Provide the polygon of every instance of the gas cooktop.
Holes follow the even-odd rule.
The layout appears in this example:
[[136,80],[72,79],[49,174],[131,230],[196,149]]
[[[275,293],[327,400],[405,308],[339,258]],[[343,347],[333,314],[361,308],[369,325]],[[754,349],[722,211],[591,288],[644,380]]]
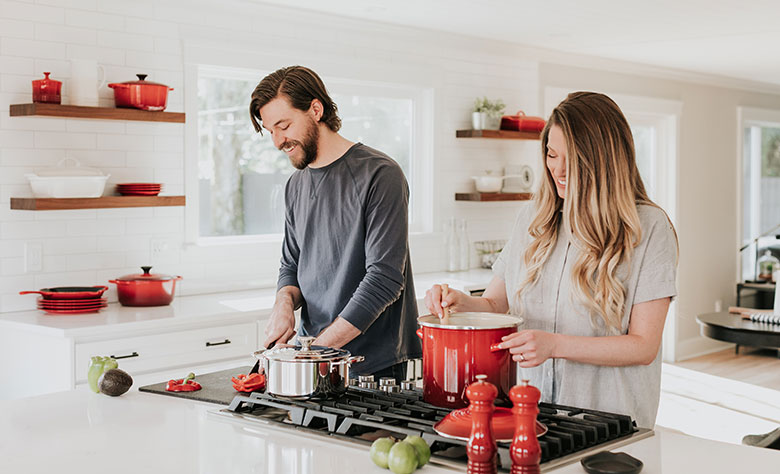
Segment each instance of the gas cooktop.
[[[375,439],[386,436],[404,437],[408,435],[422,436],[432,449],[431,463],[464,469],[467,462],[466,441],[442,437],[434,431],[433,426],[451,411],[423,402],[421,389],[393,392],[350,386],[345,395],[335,400],[298,401],[283,399],[260,393],[236,396],[227,408],[214,413],[220,416],[242,419],[249,423],[259,423],[328,437],[334,441],[363,445],[367,450]],[[548,431],[539,438],[542,451],[541,467],[544,472],[572,462],[599,451],[610,450],[652,435],[654,431],[636,427],[630,416],[540,402],[538,420],[547,426]],[[499,471],[508,472],[511,465],[509,454],[510,443],[498,442]]]

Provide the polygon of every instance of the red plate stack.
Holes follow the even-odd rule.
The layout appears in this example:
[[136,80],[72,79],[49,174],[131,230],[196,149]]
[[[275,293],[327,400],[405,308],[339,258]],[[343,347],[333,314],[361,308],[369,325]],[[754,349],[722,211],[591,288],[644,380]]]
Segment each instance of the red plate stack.
[[39,309],[52,314],[75,314],[96,312],[107,306],[107,299],[99,297],[90,297],[81,299],[50,299],[40,298],[37,300]]
[[159,194],[162,188],[162,184],[158,183],[122,183],[116,185],[116,189],[119,194],[126,196],[155,196]]

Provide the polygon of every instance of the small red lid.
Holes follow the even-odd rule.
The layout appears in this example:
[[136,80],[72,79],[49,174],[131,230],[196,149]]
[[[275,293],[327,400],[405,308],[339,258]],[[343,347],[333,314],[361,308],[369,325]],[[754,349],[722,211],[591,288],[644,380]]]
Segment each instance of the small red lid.
[[[452,411],[441,420],[434,425],[434,430],[440,435],[445,437],[463,440],[468,440],[470,436],[472,427],[471,415],[468,407]],[[504,442],[511,442],[515,432],[515,420],[514,416],[509,408],[499,407],[495,407],[491,420],[491,424],[494,436],[497,441]],[[547,431],[547,427],[538,421],[536,423],[536,433],[537,437],[544,435]]]
[[167,281],[177,279],[177,277],[161,274],[151,274],[150,271],[152,267],[150,266],[141,266],[144,273],[140,274],[133,274],[125,275],[116,279],[118,281]]

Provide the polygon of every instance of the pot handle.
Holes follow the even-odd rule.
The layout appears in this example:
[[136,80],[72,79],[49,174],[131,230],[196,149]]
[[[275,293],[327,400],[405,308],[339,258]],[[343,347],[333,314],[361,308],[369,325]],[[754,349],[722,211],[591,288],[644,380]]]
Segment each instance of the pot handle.
[[354,363],[362,362],[365,360],[365,356],[350,356],[350,357],[346,359],[341,361],[333,362],[332,365],[341,365],[345,364],[350,365]]
[[497,343],[491,344],[489,348],[490,352],[496,352],[500,351],[507,350],[507,349],[499,347],[499,346],[501,343],[499,342]]
[[421,328],[419,329],[417,329],[416,332],[417,336],[421,339],[423,339],[423,333]]
[[21,291],[20,290],[19,295],[32,294],[39,294],[43,295],[44,293],[40,291]]

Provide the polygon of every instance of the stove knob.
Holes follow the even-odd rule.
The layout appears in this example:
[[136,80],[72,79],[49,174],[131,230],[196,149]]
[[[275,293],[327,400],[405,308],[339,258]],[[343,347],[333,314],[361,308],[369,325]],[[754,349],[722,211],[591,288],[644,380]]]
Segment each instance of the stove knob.
[[359,375],[358,378],[359,383],[372,382],[374,381],[374,376],[372,375]]
[[351,386],[358,386],[358,380],[354,378],[350,378],[348,382],[348,385]]
[[379,387],[386,386],[396,385],[396,379],[393,377],[381,377],[379,381]]
[[377,384],[378,386],[377,382],[373,381],[369,382],[366,382],[367,387],[365,388],[377,390],[376,389],[378,388]]
[[388,386],[381,387],[385,392],[390,393],[396,393],[400,392],[400,389],[398,385],[386,385]]
[[404,390],[415,390],[417,384],[413,381],[402,381],[401,384],[401,389]]

